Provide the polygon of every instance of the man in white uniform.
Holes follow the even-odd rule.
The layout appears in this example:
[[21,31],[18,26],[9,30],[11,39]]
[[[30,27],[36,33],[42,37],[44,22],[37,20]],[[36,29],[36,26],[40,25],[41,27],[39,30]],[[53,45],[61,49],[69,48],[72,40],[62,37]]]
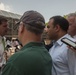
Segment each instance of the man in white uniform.
[[54,44],[53,44],[52,48],[49,49],[49,52],[52,57],[53,63],[52,71],[52,75],[71,75],[68,64],[68,57],[67,52],[68,54],[68,49],[67,45],[62,42],[61,39],[65,37],[69,38],[73,38],[68,34],[67,35],[67,31],[69,27],[69,23],[68,22],[64,17],[58,16],[54,16],[51,18],[50,19],[48,23],[47,29],[47,33],[49,37],[49,39],[54,40]]
[[5,64],[4,54],[5,46],[5,40],[4,36],[7,32],[8,28],[6,27],[8,26],[7,19],[5,17],[1,16],[0,17],[0,71],[3,65],[4,64]]

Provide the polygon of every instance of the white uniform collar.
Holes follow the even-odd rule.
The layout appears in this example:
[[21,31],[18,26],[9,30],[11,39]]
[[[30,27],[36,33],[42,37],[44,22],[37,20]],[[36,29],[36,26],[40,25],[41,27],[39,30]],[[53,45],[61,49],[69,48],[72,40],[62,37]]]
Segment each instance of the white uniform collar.
[[68,34],[66,34],[63,36],[58,40],[57,41],[58,44],[61,45],[64,43],[61,41],[62,38],[67,37],[72,37]]

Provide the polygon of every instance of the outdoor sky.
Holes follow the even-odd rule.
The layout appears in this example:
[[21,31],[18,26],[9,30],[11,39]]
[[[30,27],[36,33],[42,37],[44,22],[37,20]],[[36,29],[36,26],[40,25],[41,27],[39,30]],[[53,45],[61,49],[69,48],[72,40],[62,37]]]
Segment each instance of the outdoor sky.
[[0,0],[0,9],[2,10],[9,11],[14,13],[21,14],[22,15],[25,11],[30,10],[35,10],[41,13],[45,18],[46,22],[48,21],[50,17],[57,15],[61,15],[61,16],[65,15],[69,13],[75,12],[76,10],[76,0]]

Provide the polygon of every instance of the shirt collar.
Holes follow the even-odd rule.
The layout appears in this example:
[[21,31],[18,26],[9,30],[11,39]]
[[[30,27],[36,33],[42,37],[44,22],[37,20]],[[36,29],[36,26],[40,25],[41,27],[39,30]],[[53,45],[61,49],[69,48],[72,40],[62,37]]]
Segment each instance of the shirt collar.
[[72,37],[68,34],[66,34],[60,38],[57,42],[60,46],[61,45],[64,43],[61,41],[62,38],[67,37]]
[[44,47],[43,43],[39,42],[30,42],[26,44],[21,50],[25,50],[27,48],[35,46],[43,46]]

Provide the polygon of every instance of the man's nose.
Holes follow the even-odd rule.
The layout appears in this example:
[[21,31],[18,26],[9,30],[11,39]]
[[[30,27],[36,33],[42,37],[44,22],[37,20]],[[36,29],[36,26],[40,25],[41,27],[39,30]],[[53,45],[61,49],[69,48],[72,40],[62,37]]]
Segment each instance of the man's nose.
[[48,28],[47,29],[47,25],[44,29],[45,32],[47,32]]

